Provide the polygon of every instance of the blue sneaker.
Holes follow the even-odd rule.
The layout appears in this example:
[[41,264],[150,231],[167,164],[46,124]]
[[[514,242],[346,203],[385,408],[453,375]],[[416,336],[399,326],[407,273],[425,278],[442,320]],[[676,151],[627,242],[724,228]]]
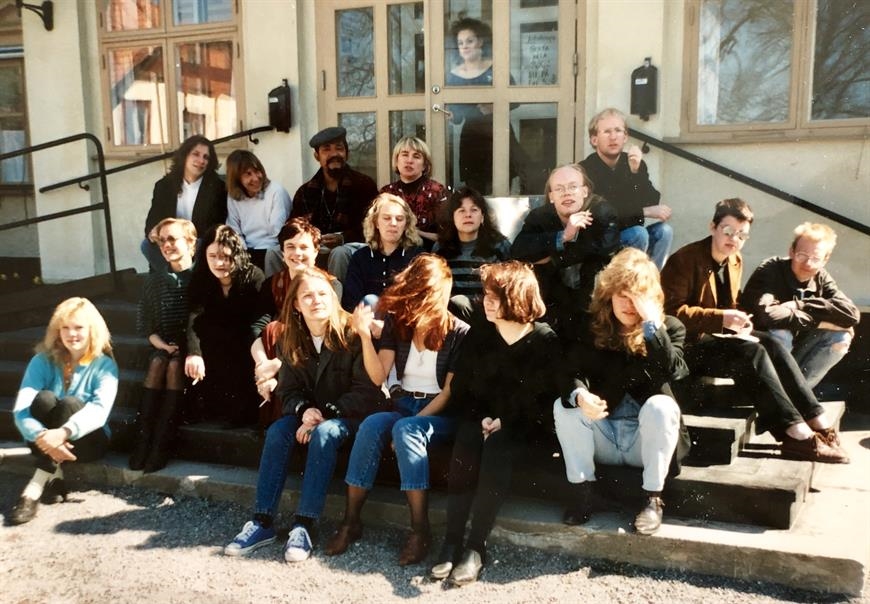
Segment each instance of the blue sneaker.
[[300,562],[306,560],[310,557],[313,546],[307,529],[303,526],[297,525],[290,531],[288,540],[284,550],[284,557],[286,562]]
[[273,527],[265,528],[261,526],[259,522],[251,520],[247,522],[243,527],[240,533],[236,536],[232,542],[225,547],[224,554],[228,556],[243,556],[248,554],[263,546],[273,543],[276,539],[276,533]]

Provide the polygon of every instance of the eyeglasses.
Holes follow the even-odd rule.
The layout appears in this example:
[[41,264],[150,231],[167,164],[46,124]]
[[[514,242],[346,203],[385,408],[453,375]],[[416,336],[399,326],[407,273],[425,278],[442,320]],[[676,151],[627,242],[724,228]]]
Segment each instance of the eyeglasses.
[[608,136],[618,136],[625,135],[627,131],[625,128],[611,128],[613,129],[608,129],[600,131],[599,135]]
[[727,237],[734,239],[735,238],[741,241],[745,241],[749,239],[750,235],[748,231],[739,231],[735,229],[729,225],[724,225],[721,229],[722,233]]
[[823,264],[827,261],[827,257],[823,257],[811,256],[804,252],[796,252],[794,255],[798,262],[803,263],[811,263],[815,265],[819,265]]
[[161,246],[168,244],[173,245],[180,240],[179,238],[171,237],[168,237],[164,238],[158,238],[157,243]]
[[574,194],[578,192],[583,186],[575,183],[565,186],[557,186],[552,188],[551,191],[552,192],[559,196],[566,194]]

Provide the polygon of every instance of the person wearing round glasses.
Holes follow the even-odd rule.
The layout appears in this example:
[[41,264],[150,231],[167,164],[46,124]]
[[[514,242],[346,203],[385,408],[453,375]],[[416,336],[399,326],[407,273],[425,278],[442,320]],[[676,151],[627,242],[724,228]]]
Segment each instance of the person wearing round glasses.
[[842,359],[848,351],[854,335],[854,326],[860,321],[860,311],[853,301],[842,292],[825,267],[836,244],[837,234],[828,225],[805,222],[796,228],[787,257],[774,257],[764,260],[749,278],[740,303],[754,313],[756,327],[765,330],[778,339],[791,351],[810,387],[815,388],[832,367]]
[[744,199],[732,198],[717,202],[708,238],[684,246],[671,256],[661,273],[665,299],[665,312],[680,319],[686,327],[688,344],[685,357],[691,373],[697,376],[711,376],[733,378],[738,392],[747,394],[757,413],[756,433],[768,432],[782,443],[781,452],[783,458],[830,463],[849,463],[849,457],[842,448],[833,419],[826,414],[787,348],[767,332],[754,330],[752,316],[738,306],[743,265],[741,251],[749,236],[754,213]]

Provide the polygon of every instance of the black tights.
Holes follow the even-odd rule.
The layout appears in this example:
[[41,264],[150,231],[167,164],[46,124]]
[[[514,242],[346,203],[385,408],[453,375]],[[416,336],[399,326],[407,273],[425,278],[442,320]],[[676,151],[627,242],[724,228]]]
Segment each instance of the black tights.
[[[68,396],[59,398],[51,391],[45,390],[38,392],[30,408],[31,415],[49,429],[61,428],[73,415],[84,407],[84,403],[76,397]],[[108,437],[101,427],[74,441],[72,453],[77,457],[77,461],[92,461],[103,457],[108,449]],[[50,473],[55,471],[56,463],[33,443],[27,443],[36,458],[36,467]]]

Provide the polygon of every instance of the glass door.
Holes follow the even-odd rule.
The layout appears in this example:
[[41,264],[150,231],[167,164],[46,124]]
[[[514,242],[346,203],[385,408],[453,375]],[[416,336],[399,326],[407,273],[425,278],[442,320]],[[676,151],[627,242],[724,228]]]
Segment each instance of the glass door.
[[413,135],[425,140],[433,152],[434,178],[452,187],[470,185],[488,195],[542,194],[548,170],[573,158],[576,98],[575,54],[576,4],[554,0],[433,0],[424,2],[329,0],[317,3],[317,38],[334,41],[317,49],[320,78],[319,114],[321,127],[337,123],[347,128],[351,166],[372,176],[380,186],[395,179],[391,164],[392,145],[402,136]]

